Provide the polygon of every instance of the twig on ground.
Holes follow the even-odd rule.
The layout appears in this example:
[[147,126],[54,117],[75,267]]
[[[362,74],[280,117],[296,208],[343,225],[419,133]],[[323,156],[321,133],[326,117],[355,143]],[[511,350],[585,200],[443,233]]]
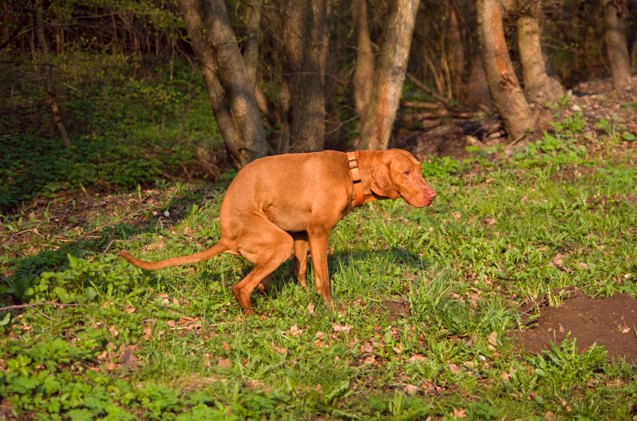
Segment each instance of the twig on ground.
[[17,309],[30,308],[34,308],[40,306],[44,306],[46,305],[58,307],[73,307],[84,306],[84,304],[79,304],[75,303],[67,304],[55,302],[42,302],[38,303],[35,303],[15,305],[0,307],[0,312],[12,310]]

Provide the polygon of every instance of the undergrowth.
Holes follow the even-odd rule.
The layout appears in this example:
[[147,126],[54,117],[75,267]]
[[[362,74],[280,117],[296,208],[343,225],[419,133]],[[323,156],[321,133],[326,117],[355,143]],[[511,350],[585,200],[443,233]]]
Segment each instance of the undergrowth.
[[61,58],[54,65],[62,118],[72,137],[72,148],[64,149],[47,108],[42,83],[37,83],[37,74],[26,62],[5,66],[0,73],[0,86],[11,86],[9,95],[1,104],[0,142],[0,211],[13,211],[25,201],[37,198],[50,199],[63,192],[79,188],[90,189],[96,185],[102,191],[133,189],[138,185],[149,187],[161,180],[210,178],[208,166],[200,164],[222,145],[198,71],[178,63],[170,74],[130,60],[123,56],[75,54]]

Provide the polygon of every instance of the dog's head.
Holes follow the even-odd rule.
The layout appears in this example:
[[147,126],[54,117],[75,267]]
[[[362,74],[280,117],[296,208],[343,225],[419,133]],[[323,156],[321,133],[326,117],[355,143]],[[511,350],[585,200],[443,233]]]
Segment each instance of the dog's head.
[[421,172],[421,163],[410,153],[404,150],[396,149],[391,149],[383,152],[383,163],[375,167],[372,172],[372,184],[371,189],[374,194],[380,197],[395,199],[401,197],[409,204],[416,207],[424,207],[430,205],[436,194],[435,192],[423,178]]

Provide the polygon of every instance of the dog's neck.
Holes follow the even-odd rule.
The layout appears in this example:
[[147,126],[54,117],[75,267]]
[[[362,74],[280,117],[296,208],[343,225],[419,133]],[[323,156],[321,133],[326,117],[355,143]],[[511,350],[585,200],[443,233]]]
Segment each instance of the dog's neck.
[[355,151],[351,152],[347,152],[348,165],[352,182],[351,208],[359,207],[366,203],[378,200],[387,199],[377,195],[372,191],[372,175],[369,171],[369,167],[368,162],[370,158],[377,151]]
[[363,185],[360,173],[356,150],[351,152],[347,152],[347,157],[350,174],[352,181],[352,199],[351,204],[352,208],[361,206],[364,202],[364,194]]

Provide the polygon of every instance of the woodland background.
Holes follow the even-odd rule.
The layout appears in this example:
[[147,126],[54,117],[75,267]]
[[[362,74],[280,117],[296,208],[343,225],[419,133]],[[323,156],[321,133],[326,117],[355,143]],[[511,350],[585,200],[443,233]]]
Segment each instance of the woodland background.
[[[578,1],[530,0],[362,1],[321,0],[285,1],[220,1],[35,0],[31,1],[3,1],[0,47],[2,74],[0,83],[5,94],[1,104],[3,141],[16,134],[57,138],[68,148],[79,138],[98,134],[97,113],[112,124],[126,125],[116,103],[130,104],[136,98],[145,97],[160,109],[158,117],[164,127],[178,121],[176,102],[193,100],[183,96],[200,86],[196,68],[201,71],[217,128],[211,129],[199,163],[214,173],[215,142],[221,135],[232,164],[238,166],[265,154],[333,148],[382,148],[401,143],[400,128],[415,132],[495,114],[502,120],[510,142],[517,142],[546,127],[546,108],[579,83],[613,76],[615,92],[625,96],[631,93],[630,74],[637,60],[635,2],[631,0]],[[480,141],[504,133],[489,125],[472,131]],[[120,96],[110,91],[125,87]]]

